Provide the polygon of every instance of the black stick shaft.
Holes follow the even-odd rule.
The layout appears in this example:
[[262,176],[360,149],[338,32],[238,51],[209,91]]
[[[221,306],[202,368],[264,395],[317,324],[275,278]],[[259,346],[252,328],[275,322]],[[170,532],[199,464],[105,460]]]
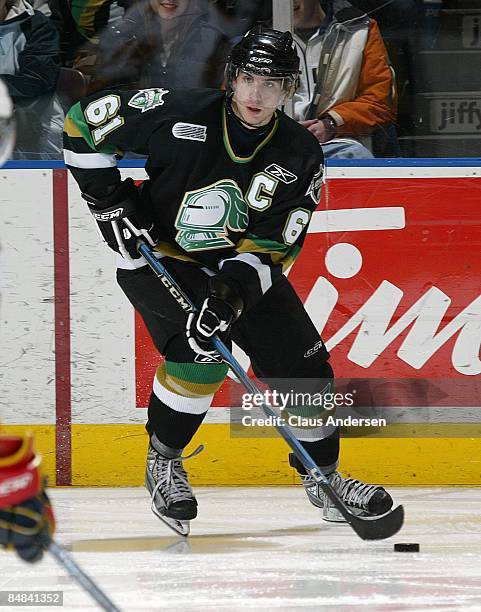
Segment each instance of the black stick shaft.
[[54,541],[50,540],[48,543],[48,550],[56,560],[70,575],[98,604],[102,609],[108,612],[121,612],[120,610],[82,569],[78,565],[66,551]]

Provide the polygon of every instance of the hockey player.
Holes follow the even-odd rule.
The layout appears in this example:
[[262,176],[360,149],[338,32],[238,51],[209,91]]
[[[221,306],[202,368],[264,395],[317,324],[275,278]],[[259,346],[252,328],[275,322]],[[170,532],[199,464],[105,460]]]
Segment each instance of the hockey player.
[[46,547],[46,543],[53,534],[55,529],[55,520],[49,499],[45,492],[45,482],[40,469],[41,459],[35,452],[33,446],[33,437],[29,434],[22,436],[11,436],[0,433],[0,545],[8,549],[15,549],[22,559],[29,562],[35,562],[40,560]]
[[[53,535],[55,523],[50,501],[44,491],[45,481],[40,471],[41,459],[34,451],[32,435],[28,434],[21,436],[13,436],[0,433],[0,545],[8,549],[14,548],[21,558],[30,562],[38,561],[42,558],[45,545],[44,539]],[[0,79],[0,168],[9,157],[13,149],[15,138],[15,126],[12,103],[6,87]]]
[[[293,262],[303,243],[309,220],[319,201],[323,167],[322,151],[313,135],[278,110],[294,93],[299,73],[299,62],[290,34],[256,26],[233,49],[226,68],[227,91],[208,90],[172,91],[158,88],[127,92],[105,91],[73,105],[65,119],[65,159],[107,244],[119,254],[117,281],[143,319],[159,352],[166,358],[156,372],[149,404],[147,428],[150,438],[145,482],[152,496],[153,511],[181,533],[181,524],[197,516],[197,503],[184,470],[182,452],[203,421],[215,392],[227,375],[227,366],[219,359],[209,340],[218,332],[227,341],[233,340],[249,355],[256,375],[263,378],[315,380],[318,392],[330,384],[333,376],[324,344],[283,271]],[[340,440],[336,428],[320,427],[296,434],[347,504],[361,513],[378,514],[386,512],[393,502],[384,489],[341,477],[336,471]],[[201,309],[187,318],[135,249],[138,235],[154,247],[159,258]],[[131,179],[121,181],[115,156],[126,150],[149,156],[145,167],[149,178],[138,190]],[[325,519],[340,520],[340,516],[292,455],[291,464],[299,470],[310,501],[323,509]]]

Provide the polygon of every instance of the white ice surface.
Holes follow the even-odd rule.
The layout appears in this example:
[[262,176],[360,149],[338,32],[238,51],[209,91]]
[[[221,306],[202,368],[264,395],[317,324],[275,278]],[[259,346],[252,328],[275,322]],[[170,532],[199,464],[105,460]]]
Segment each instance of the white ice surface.
[[[199,503],[199,517],[191,524],[191,535],[186,541],[173,535],[150,511],[147,493],[142,489],[55,489],[51,491],[58,520],[57,541],[65,546],[86,572],[90,574],[122,610],[167,611],[308,610],[371,611],[418,610],[481,610],[481,488],[398,488],[392,490],[397,503],[404,503],[407,519],[403,530],[391,539],[377,542],[363,542],[345,525],[323,523],[299,487],[272,488],[200,488],[196,491]],[[64,590],[64,608],[43,607],[38,610],[96,610],[96,606],[48,555],[42,563],[30,566],[23,563],[12,553],[0,552],[0,590]],[[393,553],[393,542],[419,542],[421,553]],[[18,607],[7,609],[30,610],[35,608]]]

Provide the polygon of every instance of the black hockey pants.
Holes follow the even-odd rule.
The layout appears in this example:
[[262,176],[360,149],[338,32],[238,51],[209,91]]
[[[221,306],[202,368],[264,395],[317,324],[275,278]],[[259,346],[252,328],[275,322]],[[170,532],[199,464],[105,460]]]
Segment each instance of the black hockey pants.
[[[192,352],[184,335],[186,315],[149,268],[145,266],[134,270],[118,270],[117,277],[120,286],[143,320],[157,349],[166,358],[157,371],[149,406],[147,429],[150,434],[154,432],[160,441],[171,448],[182,449],[188,444],[205,417],[214,393],[221,385],[227,373],[225,364],[205,362],[205,358]],[[316,381],[317,389],[311,387],[311,391],[320,391],[334,375],[327,360],[329,356],[301,301],[287,279],[283,278],[273,285],[258,303],[237,320],[232,329],[232,339],[250,358],[254,372],[259,379],[276,379],[287,390],[300,379]],[[319,466],[327,468],[336,466],[339,452],[339,435],[337,429],[322,427],[295,433]],[[165,257],[162,261],[186,293],[199,306],[205,296],[207,274],[199,266]]]

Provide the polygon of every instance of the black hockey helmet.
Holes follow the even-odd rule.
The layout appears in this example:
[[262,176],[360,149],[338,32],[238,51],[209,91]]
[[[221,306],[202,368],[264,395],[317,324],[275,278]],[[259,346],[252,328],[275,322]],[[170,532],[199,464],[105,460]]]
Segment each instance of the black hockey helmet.
[[292,79],[294,86],[298,80],[300,60],[293,45],[293,38],[290,32],[283,32],[258,25],[247,32],[243,38],[232,50],[227,62],[226,73],[228,86],[241,70],[267,77]]

